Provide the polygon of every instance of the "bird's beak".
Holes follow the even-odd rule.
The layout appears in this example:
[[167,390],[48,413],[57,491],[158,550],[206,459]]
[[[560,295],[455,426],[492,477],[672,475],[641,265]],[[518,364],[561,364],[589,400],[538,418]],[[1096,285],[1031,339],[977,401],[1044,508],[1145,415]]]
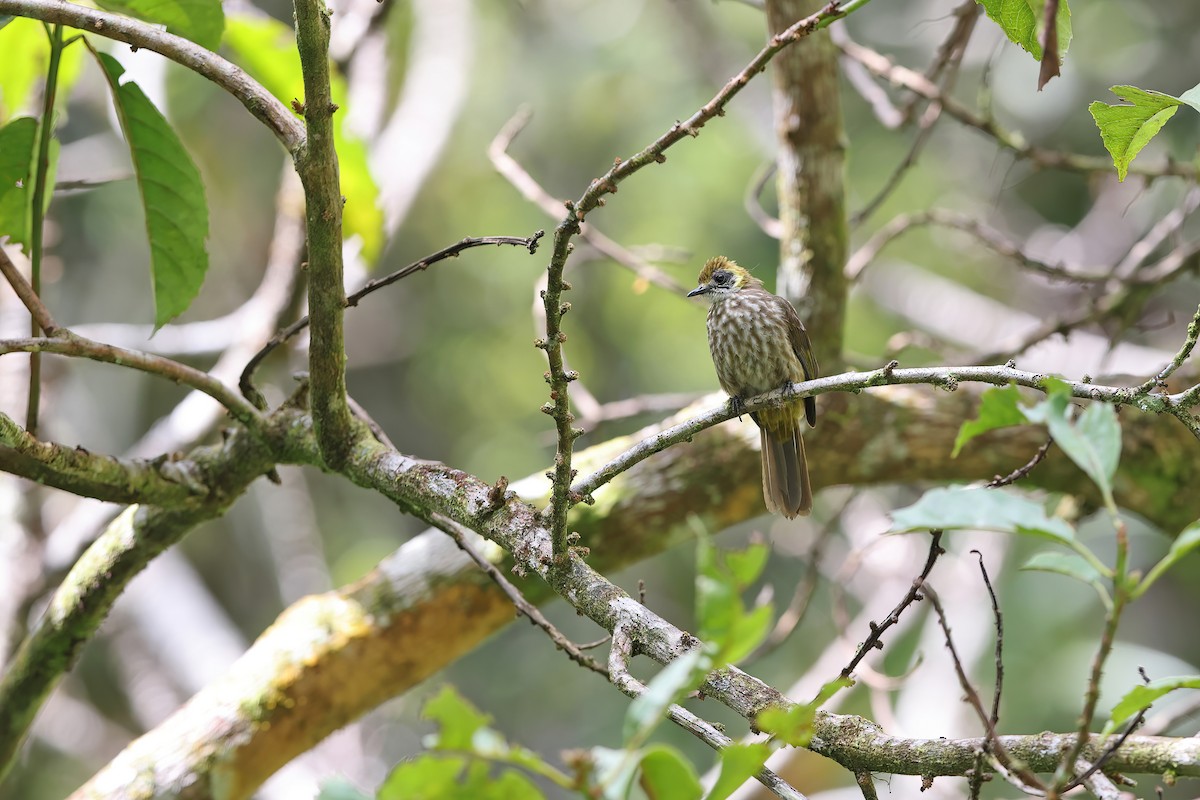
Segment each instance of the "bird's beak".
[[686,297],[690,298],[702,295],[708,293],[711,287],[706,284],[697,287],[689,292]]

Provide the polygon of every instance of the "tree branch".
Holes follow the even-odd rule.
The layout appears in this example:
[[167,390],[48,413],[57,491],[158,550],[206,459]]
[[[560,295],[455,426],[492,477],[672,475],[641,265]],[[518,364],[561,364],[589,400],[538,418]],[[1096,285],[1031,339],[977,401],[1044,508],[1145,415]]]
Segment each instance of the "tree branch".
[[235,97],[249,112],[269,129],[290,153],[295,154],[304,142],[304,130],[290,110],[242,70],[223,58],[184,38],[164,31],[160,27],[124,16],[57,0],[0,0],[0,13],[37,19],[45,22],[65,24],[85,32],[102,36],[156,52],[212,81]]
[[309,358],[313,420],[324,462],[337,470],[354,444],[353,428],[346,393],[343,315],[345,306],[342,245],[342,198],[334,136],[333,116],[338,107],[332,102],[329,67],[330,10],[322,0],[295,0],[296,39],[302,66],[305,95],[303,109],[307,133],[306,144],[295,153],[296,169],[305,188],[310,315],[312,319]]

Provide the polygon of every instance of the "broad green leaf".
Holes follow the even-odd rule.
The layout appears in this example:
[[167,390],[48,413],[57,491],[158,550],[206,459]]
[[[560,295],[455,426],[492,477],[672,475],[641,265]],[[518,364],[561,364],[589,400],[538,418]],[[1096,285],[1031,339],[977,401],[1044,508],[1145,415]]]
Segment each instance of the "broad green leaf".
[[[303,80],[292,28],[275,19],[230,16],[224,41],[233,50],[233,59],[283,103],[290,105],[294,99],[302,102],[304,95]],[[383,247],[383,215],[377,204],[378,190],[368,168],[366,147],[363,141],[345,132],[347,92],[345,80],[335,73],[332,79],[332,99],[340,108],[335,117],[335,144],[338,154],[341,191],[346,200],[343,212],[344,235],[348,238],[357,235],[362,239],[364,260],[373,265]]]
[[1198,85],[1180,95],[1178,99],[1191,107],[1200,113],[1200,85]]
[[426,702],[422,709],[422,717],[438,723],[439,731],[434,740],[433,747],[452,750],[471,751],[475,733],[489,724],[491,718],[477,710],[450,686],[444,686],[439,692]]
[[1160,92],[1144,90],[1133,86],[1112,86],[1109,91],[1128,104],[1111,105],[1098,101],[1089,104],[1089,110],[1099,130],[1105,147],[1112,157],[1120,182],[1125,179],[1129,165],[1136,156],[1162,128],[1184,102],[1180,99]]
[[991,388],[983,393],[977,418],[963,423],[957,436],[951,456],[956,458],[962,447],[972,439],[990,430],[1024,424],[1026,420],[1019,407],[1020,393],[1015,383],[1001,387]]
[[[1042,57],[1041,30],[1044,17],[1045,0],[977,0],[987,14],[1004,32],[1009,39],[1040,61]],[[1071,14],[1066,0],[1061,0],[1056,18],[1060,64],[1067,51],[1072,37]]]
[[840,677],[824,684],[811,703],[796,705],[786,710],[779,707],[771,707],[760,713],[755,721],[760,729],[793,746],[807,747],[813,735],[813,725],[818,709],[840,690],[855,685],[851,679]]
[[739,589],[744,589],[760,577],[768,561],[770,550],[765,542],[751,542],[747,547],[739,550],[723,550],[720,556],[722,563],[736,583]]
[[1136,590],[1136,595],[1141,595],[1164,573],[1187,555],[1200,547],[1200,519],[1185,528],[1173,542],[1168,552],[1158,563],[1153,566]]
[[1074,553],[1062,553],[1045,551],[1035,554],[1020,568],[1024,570],[1048,572],[1064,575],[1092,585],[1102,584],[1103,576],[1091,563]]
[[626,716],[623,735],[627,743],[638,736],[643,736],[663,719],[669,706],[683,693],[692,690],[698,685],[708,670],[710,659],[702,650],[697,648],[684,653],[662,669],[649,683],[645,691],[630,703]]
[[1121,444],[1120,428],[1114,410],[1106,404],[1089,405],[1075,420],[1070,419],[1070,398],[1067,393],[1056,391],[1036,406],[1025,410],[1026,417],[1032,421],[1046,424],[1049,432],[1058,447],[1097,484],[1106,499],[1111,497],[1113,479],[1119,459]]
[[1073,578],[1091,586],[1096,592],[1105,608],[1110,610],[1112,606],[1111,596],[1105,582],[1106,576],[1098,569],[1094,559],[1090,561],[1075,553],[1040,552],[1034,555],[1021,568],[1022,570],[1054,573]]
[[15,19],[15,17],[8,15],[0,15],[0,29],[3,29],[5,27]]
[[1200,676],[1182,676],[1165,678],[1152,681],[1148,684],[1135,686],[1114,706],[1109,720],[1104,729],[1105,734],[1112,733],[1117,727],[1141,711],[1150,707],[1156,700],[1169,693],[1178,689],[1200,689]]
[[155,328],[161,327],[187,308],[200,290],[209,264],[205,244],[208,233],[208,212],[203,184],[198,170],[170,125],[137,85],[131,82],[119,83],[124,70],[114,58],[101,52],[98,56],[108,78],[123,131],[130,147],[137,182],[142,199],[150,248],[155,300]]
[[721,769],[717,780],[704,800],[724,800],[728,797],[748,780],[760,771],[773,750],[769,744],[768,743],[733,744],[720,751]]
[[316,800],[372,800],[372,796],[361,791],[351,783],[343,778],[334,778],[327,781],[322,782],[319,793]]
[[379,789],[377,795],[377,800],[435,800],[450,797],[467,762],[466,757],[437,754],[425,754],[397,765]]
[[11,242],[25,245],[29,242],[32,195],[31,172],[33,166],[38,127],[37,119],[22,117],[11,121],[0,130],[0,239],[7,236]]
[[224,14],[220,0],[97,0],[98,4],[106,10],[131,16],[155,24],[165,26],[167,31],[190,40],[209,50],[217,50],[225,24]]
[[644,751],[640,764],[641,770],[640,785],[649,800],[698,800],[703,795],[703,790],[692,766],[676,749],[663,745],[657,745]]
[[932,529],[950,530],[973,529],[1025,534],[1045,538],[1064,544],[1074,543],[1073,527],[1060,518],[1048,517],[1040,504],[1011,493],[990,489],[966,487],[950,487],[930,490],[911,506],[892,512],[893,523],[888,533],[902,533]]

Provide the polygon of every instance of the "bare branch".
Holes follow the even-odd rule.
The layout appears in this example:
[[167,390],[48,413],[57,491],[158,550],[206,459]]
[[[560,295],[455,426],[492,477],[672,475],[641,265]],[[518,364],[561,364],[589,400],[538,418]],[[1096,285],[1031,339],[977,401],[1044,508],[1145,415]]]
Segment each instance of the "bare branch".
[[14,15],[67,25],[85,32],[102,36],[156,52],[212,81],[240,101],[251,114],[270,129],[289,152],[295,154],[305,142],[305,131],[290,110],[245,72],[225,59],[182,37],[164,31],[161,27],[116,14],[55,0],[0,0],[0,15]]
[[47,335],[54,335],[59,329],[52,317],[33,288],[12,262],[4,248],[0,245],[0,271],[31,315],[35,324]]

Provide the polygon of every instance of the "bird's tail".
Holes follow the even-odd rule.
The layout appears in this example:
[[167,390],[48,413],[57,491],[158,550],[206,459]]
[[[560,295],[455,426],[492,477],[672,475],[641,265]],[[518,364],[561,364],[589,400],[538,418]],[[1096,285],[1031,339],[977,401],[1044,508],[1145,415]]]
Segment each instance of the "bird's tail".
[[760,427],[760,435],[764,500],[768,510],[789,519],[808,515],[812,509],[812,492],[806,461],[803,440],[799,432],[797,422],[793,421],[790,427],[775,431]]

